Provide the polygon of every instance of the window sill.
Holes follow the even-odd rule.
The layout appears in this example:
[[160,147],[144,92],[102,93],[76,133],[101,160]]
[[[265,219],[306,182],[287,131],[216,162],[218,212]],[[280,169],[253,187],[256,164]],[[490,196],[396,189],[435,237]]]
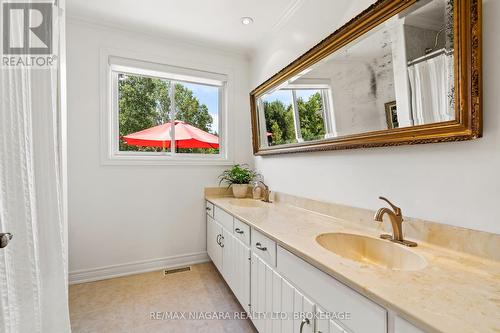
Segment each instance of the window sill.
[[221,166],[234,165],[233,161],[227,158],[220,157],[206,158],[184,156],[180,157],[178,156],[174,157],[166,156],[142,156],[120,155],[116,155],[111,157],[105,157],[101,159],[101,165],[115,165],[148,166],[189,165],[212,166]]

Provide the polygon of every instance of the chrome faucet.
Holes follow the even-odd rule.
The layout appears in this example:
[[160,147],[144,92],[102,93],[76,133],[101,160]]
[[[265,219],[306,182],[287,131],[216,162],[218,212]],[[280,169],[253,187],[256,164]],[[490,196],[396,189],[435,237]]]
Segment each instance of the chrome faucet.
[[266,185],[263,181],[259,180],[255,182],[255,186],[257,187],[261,187],[263,191],[262,196],[262,201],[264,202],[271,203],[270,198],[270,192],[271,192],[268,185]]
[[384,207],[379,209],[374,216],[374,220],[377,222],[383,222],[383,217],[386,213],[388,215],[392,226],[393,231],[393,235],[384,234],[380,236],[380,238],[389,240],[393,242],[401,244],[406,246],[413,247],[417,246],[417,243],[405,240],[404,241],[402,228],[403,218],[401,209],[390,202],[387,198],[383,197],[378,198],[386,202],[391,206],[392,210],[388,208]]

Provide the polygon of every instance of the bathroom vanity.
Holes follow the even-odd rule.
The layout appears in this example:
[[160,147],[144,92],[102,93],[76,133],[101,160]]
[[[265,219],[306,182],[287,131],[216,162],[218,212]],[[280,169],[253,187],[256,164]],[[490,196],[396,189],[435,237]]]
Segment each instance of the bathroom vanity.
[[[314,202],[306,200],[304,205],[296,198],[291,202],[284,201],[285,195],[273,203],[206,194],[207,226],[207,247],[209,255],[245,310],[252,315],[252,321],[260,333],[280,332],[337,333],[349,332],[362,333],[473,332],[497,332],[500,326],[499,303],[493,299],[500,289],[500,267],[497,261],[448,250],[422,241],[416,248],[409,248],[378,238],[382,231],[372,219],[372,225],[365,224],[363,214],[353,210],[352,220],[346,219],[349,208],[344,208],[340,218],[327,213],[327,203],[316,203],[323,209],[313,210]],[[389,253],[386,259],[397,258],[394,262],[386,262],[383,254],[366,259],[347,258],[354,249],[332,252],[325,242],[325,235],[340,237],[357,237],[357,241],[348,238],[344,246],[364,240],[389,244],[395,248],[371,247],[375,252],[380,251]],[[332,242],[340,244],[340,240],[336,237]]]

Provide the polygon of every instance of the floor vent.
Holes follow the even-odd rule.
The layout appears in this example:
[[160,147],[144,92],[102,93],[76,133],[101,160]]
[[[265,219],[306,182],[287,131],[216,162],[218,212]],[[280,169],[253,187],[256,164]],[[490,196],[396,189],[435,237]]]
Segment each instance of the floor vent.
[[167,275],[177,273],[189,271],[191,271],[191,267],[189,266],[185,267],[182,267],[170,269],[165,269],[164,271],[164,275]]

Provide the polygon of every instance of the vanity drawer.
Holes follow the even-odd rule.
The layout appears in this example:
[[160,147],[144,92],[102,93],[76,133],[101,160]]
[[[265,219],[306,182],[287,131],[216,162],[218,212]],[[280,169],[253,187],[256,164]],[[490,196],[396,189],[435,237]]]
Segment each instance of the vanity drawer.
[[252,251],[269,265],[276,268],[276,246],[277,246],[275,242],[253,228],[251,232],[252,233],[251,237],[252,245]]
[[222,225],[226,230],[231,232],[232,234],[233,228],[233,216],[216,206],[214,208],[214,219]]
[[343,320],[338,321],[350,331],[358,333],[387,333],[387,311],[382,307],[350,288],[291,253],[281,247],[278,247],[277,254],[277,271],[292,283],[313,299],[327,311],[332,312],[348,313],[350,317]]
[[236,218],[234,218],[234,233],[235,237],[241,240],[244,244],[249,245],[250,245],[250,227]]
[[206,202],[206,214],[211,217],[213,218],[214,216],[214,206],[211,202],[207,201]]

